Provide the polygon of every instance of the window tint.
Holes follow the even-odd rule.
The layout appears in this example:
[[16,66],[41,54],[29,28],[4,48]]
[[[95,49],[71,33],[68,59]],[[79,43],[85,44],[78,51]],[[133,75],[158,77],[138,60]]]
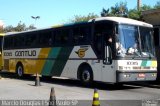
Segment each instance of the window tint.
[[39,34],[38,37],[38,41],[37,45],[40,46],[38,45],[43,46],[52,46],[53,45],[53,41],[52,32],[50,31],[41,31],[41,32],[37,34]]
[[21,48],[25,47],[26,48],[45,47],[51,46],[53,45],[53,41],[52,32],[51,30],[47,31],[49,30],[42,30],[44,31],[34,32],[22,33],[20,34],[10,35],[6,37],[5,38],[4,44],[4,48],[9,48],[7,49],[11,48],[15,49],[17,48]]
[[37,37],[36,39],[36,34],[31,33],[23,35],[25,36],[25,45],[23,46],[28,47],[35,47],[37,43],[36,44]]
[[94,41],[93,46],[94,44],[94,49],[98,57],[98,58],[102,58],[103,57],[104,47],[103,45],[104,43],[108,45],[109,43],[109,38],[112,37],[113,27],[113,23],[107,22],[103,22],[105,21],[101,22],[97,22],[95,25],[94,32],[94,38],[93,39]]
[[91,33],[91,28],[88,26],[78,26],[74,28],[73,29],[73,41],[75,45],[84,44],[88,44],[89,43],[89,39],[91,34],[90,31]]
[[14,37],[13,41],[15,49],[16,48],[23,47],[25,43],[25,39],[24,36],[20,35],[16,35],[18,36]]
[[4,44],[4,49],[7,48],[8,49],[13,47],[14,46],[13,39],[13,35],[12,37],[8,36],[9,37],[5,37]]
[[63,29],[61,30],[59,29],[55,31],[55,45],[61,46],[59,45],[66,46],[68,43],[69,45],[69,38],[70,30],[68,29]]

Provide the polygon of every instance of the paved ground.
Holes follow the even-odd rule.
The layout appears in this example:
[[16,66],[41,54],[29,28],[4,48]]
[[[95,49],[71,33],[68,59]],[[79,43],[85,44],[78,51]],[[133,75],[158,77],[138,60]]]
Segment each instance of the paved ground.
[[[3,102],[3,105],[9,102],[4,101],[5,100],[37,100],[41,100],[45,101],[49,100],[50,96],[51,88],[54,87],[55,92],[56,100],[64,104],[60,104],[58,105],[66,106],[75,105],[79,106],[83,105],[87,106],[91,106],[93,97],[94,88],[97,88],[98,90],[101,106],[142,106],[142,102],[145,104],[147,99],[147,104],[152,103],[151,105],[143,105],[144,106],[158,106],[153,104],[157,104],[158,101],[156,100],[160,100],[160,85],[156,83],[152,82],[153,83],[138,83],[124,84],[124,86],[119,87],[108,84],[100,83],[96,83],[91,87],[85,87],[81,86],[80,82],[76,80],[64,79],[58,79],[54,78],[50,79],[41,79],[41,86],[36,87],[35,84],[35,78],[30,76],[28,76],[22,79],[18,79],[12,75],[2,75],[2,77],[6,77],[4,79],[0,79],[0,100],[3,100],[0,104]],[[64,100],[66,100],[65,104]]]

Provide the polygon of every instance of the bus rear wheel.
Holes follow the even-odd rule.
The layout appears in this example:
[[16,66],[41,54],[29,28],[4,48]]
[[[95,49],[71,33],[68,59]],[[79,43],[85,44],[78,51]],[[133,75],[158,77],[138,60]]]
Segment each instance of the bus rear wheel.
[[24,73],[22,64],[17,64],[16,69],[16,73],[18,77],[23,77],[23,75]]
[[93,77],[92,70],[91,71],[90,67],[82,67],[80,74],[80,80],[83,85],[87,86],[91,85],[93,81]]

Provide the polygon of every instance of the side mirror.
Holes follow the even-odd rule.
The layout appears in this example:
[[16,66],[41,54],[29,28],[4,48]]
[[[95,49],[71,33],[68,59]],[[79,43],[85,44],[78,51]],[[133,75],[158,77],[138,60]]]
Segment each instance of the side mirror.
[[110,47],[111,46],[105,46],[105,58],[103,62],[104,64],[108,64],[106,65],[112,64],[112,51]]

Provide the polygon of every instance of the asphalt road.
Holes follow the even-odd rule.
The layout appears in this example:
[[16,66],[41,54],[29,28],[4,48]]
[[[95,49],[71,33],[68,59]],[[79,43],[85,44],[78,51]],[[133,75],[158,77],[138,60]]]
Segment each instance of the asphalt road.
[[[51,89],[53,87],[54,87],[55,95],[57,103],[57,105],[62,106],[91,106],[92,104],[93,97],[94,93],[94,88],[97,88],[98,90],[100,105],[103,106],[160,106],[160,102],[157,100],[160,100],[160,84],[154,82],[140,83],[129,83],[125,84],[122,86],[117,86],[109,84],[95,82],[93,86],[91,87],[85,87],[81,85],[79,81],[75,80],[67,79],[59,79],[55,78],[49,79],[42,79],[41,77],[41,86],[35,86],[35,77],[31,76],[28,76],[24,78],[20,79],[16,78],[14,75],[10,74],[2,74],[1,72],[2,79],[0,79],[0,105],[15,105],[20,102],[22,106],[23,105],[25,104],[28,106],[33,105],[37,106],[44,105],[48,105],[46,101],[48,101],[50,97]],[[32,101],[33,104],[27,104],[29,101],[29,103]]]

